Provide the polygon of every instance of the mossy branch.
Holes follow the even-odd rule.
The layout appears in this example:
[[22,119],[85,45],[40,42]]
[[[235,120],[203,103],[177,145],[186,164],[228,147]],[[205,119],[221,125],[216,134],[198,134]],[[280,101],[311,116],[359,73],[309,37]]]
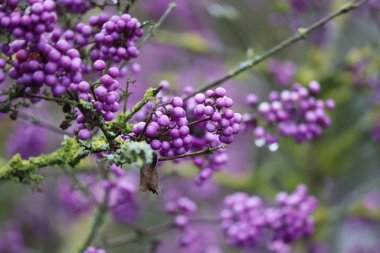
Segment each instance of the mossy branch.
[[72,167],[76,166],[82,159],[93,153],[97,153],[111,150],[107,141],[104,137],[94,138],[89,145],[83,145],[73,138],[67,138],[64,140],[60,149],[52,153],[30,158],[24,161],[19,154],[14,155],[7,164],[0,167],[0,181],[13,181],[26,183],[40,180],[42,177],[32,173],[37,170],[44,167],[57,165],[60,166],[68,165]]

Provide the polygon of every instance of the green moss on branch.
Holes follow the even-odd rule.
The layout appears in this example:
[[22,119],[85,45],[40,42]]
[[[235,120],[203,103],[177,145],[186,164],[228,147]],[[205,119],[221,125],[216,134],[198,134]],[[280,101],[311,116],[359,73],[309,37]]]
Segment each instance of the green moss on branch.
[[110,148],[107,141],[103,136],[92,140],[86,146],[82,145],[74,138],[68,138],[64,140],[60,149],[52,153],[30,158],[24,161],[19,154],[13,156],[8,163],[0,167],[0,180],[5,181],[13,181],[26,183],[31,182],[40,181],[41,176],[33,174],[34,171],[44,167],[57,165],[60,166],[68,165],[72,167],[76,166],[81,160],[93,153],[97,153],[109,150]]

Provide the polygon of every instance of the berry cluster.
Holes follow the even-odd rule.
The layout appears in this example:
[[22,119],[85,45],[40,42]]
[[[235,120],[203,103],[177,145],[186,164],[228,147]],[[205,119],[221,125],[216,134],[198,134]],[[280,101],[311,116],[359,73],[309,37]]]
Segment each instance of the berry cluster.
[[[93,208],[93,204],[91,200],[82,192],[74,187],[68,178],[60,178],[58,182],[57,189],[57,197],[60,205],[61,205],[65,215],[70,218],[75,218],[89,211]],[[85,176],[79,176],[78,179],[80,183],[90,186],[92,186],[96,183],[93,177]]]
[[[186,109],[193,112],[191,117],[195,119],[197,123],[197,128],[193,127],[191,128],[191,132],[193,135],[193,142],[191,150],[192,151],[202,150],[208,148],[214,148],[219,146],[222,144],[231,144],[234,139],[234,135],[238,133],[240,129],[240,123],[242,122],[242,118],[241,114],[237,113],[230,109],[233,105],[233,100],[226,96],[226,90],[220,87],[214,90],[208,90],[205,94],[201,93],[197,94],[187,102]],[[200,170],[196,183],[200,185],[212,177],[215,172],[220,170],[221,166],[225,164],[228,160],[228,156],[226,150],[220,149],[210,155],[194,157],[193,159],[194,165],[198,167]]]
[[102,182],[101,186],[104,190],[109,192],[108,205],[110,209],[114,219],[121,222],[129,223],[135,221],[138,217],[138,209],[137,204],[135,200],[135,195],[137,191],[137,183],[134,177],[128,174],[121,168],[114,165],[110,166],[111,177],[107,180]]
[[58,40],[57,42],[49,41],[44,37],[39,40],[37,44],[31,43],[24,40],[15,40],[11,45],[11,52],[15,55],[15,59],[9,72],[9,76],[25,87],[25,92],[34,94],[39,92],[41,87],[45,85],[49,86],[54,96],[60,96],[66,93],[68,88],[74,83],[79,83],[82,79],[81,69],[82,61],[79,52],[70,46],[68,42],[64,40]]
[[9,220],[4,224],[2,225],[2,229],[0,232],[0,242],[1,240],[0,248],[0,252],[5,253],[31,253],[33,252],[27,248],[25,235],[24,237],[23,233],[21,223],[15,220]]
[[[5,6],[5,10],[0,9],[0,29],[6,29],[8,33],[19,39],[24,39],[28,41],[34,41],[39,40],[42,33],[48,32],[52,32],[57,21],[57,15],[55,11],[56,5],[54,1],[50,0],[27,0],[27,8],[20,8],[20,10],[16,10],[17,5],[17,1],[6,1],[11,5]],[[10,8],[13,11],[8,12]]]
[[264,207],[261,199],[256,196],[250,196],[245,193],[235,193],[225,198],[224,204],[224,208],[221,213],[222,225],[223,230],[228,239],[229,244],[238,247],[248,248],[251,247],[255,247],[263,235],[264,230],[266,225],[266,221],[264,213]]
[[[201,184],[207,180],[227,162],[228,156],[225,150],[217,148],[225,144],[229,144],[233,142],[233,136],[239,132],[242,120],[242,116],[230,109],[233,104],[233,100],[226,96],[226,90],[223,88],[218,88],[214,91],[209,89],[206,94],[200,93],[184,101],[179,97],[164,97],[149,108],[145,107],[135,118],[138,122],[133,128],[133,136],[130,136],[131,139],[146,140],[151,146],[153,150],[157,150],[162,157],[168,157],[215,148],[213,154],[208,153],[202,156],[191,157],[195,165],[201,170],[196,183]],[[188,87],[185,90],[185,94],[190,94],[194,91]],[[162,81],[163,90],[168,87],[169,83]],[[151,118],[146,116],[152,114]]]
[[6,61],[4,59],[0,58],[0,84],[4,81],[6,77],[5,73]]
[[[223,165],[227,163],[228,159],[228,155],[226,149],[217,149],[213,154],[209,154],[204,156],[197,156],[192,159],[195,166],[197,166],[200,170],[199,175],[196,181],[197,185],[201,185],[212,177],[214,173],[220,170]],[[204,135],[201,137],[195,136],[193,139],[192,150],[196,151],[197,150],[202,150],[208,147],[213,148],[220,146],[222,144],[219,139],[218,136],[209,132],[205,131]]]
[[[87,82],[85,81],[80,82],[78,85],[71,83],[70,90],[78,93],[78,98],[91,103],[94,109],[102,115],[105,121],[111,121],[115,118],[114,114],[119,110],[119,95],[118,91],[119,87],[119,83],[116,79],[119,77],[120,73],[119,69],[115,67],[111,67],[107,70],[107,74],[103,72],[105,72],[106,67],[106,63],[102,60],[97,60],[94,64],[94,69],[100,73],[102,73],[100,78],[100,82],[97,87],[92,90],[93,87]],[[76,120],[78,124],[79,131],[78,136],[81,140],[88,140],[91,136],[90,132],[86,128],[86,117],[91,119],[91,115],[84,115],[82,110],[82,112],[78,110]],[[92,112],[86,111],[87,114],[92,114]]]
[[65,178],[60,179],[57,190],[58,199],[64,210],[66,215],[72,218],[79,217],[80,215],[89,211],[97,204],[102,203],[104,200],[106,192],[108,192],[108,202],[107,204],[115,220],[127,223],[134,221],[138,216],[138,211],[137,204],[135,200],[135,194],[137,191],[137,183],[134,177],[128,174],[122,169],[112,164],[109,169],[110,173],[110,179],[98,181],[95,177],[83,175],[79,178],[81,184],[89,186],[88,197],[79,189],[74,187],[70,181]]
[[163,100],[164,104],[155,109],[152,115],[151,120],[148,124],[146,122],[142,121],[136,124],[133,129],[133,133],[137,136],[144,135],[147,141],[151,146],[153,150],[159,150],[160,156],[171,156],[185,154],[190,149],[192,142],[192,138],[188,124],[186,113],[184,109],[184,101],[179,97],[175,97],[171,99]]
[[182,197],[173,202],[168,202],[165,207],[166,212],[171,215],[175,215],[175,223],[178,228],[181,229],[181,233],[180,246],[185,247],[189,245],[197,236],[196,231],[189,226],[189,221],[190,217],[194,214],[197,209],[197,205],[192,201],[186,197]]
[[207,122],[205,126],[206,131],[218,135],[220,142],[227,144],[231,144],[233,141],[233,135],[237,134],[240,128],[239,125],[243,117],[238,113],[234,113],[234,111],[230,109],[233,105],[233,100],[226,96],[226,89],[219,87],[215,91],[209,90],[204,94],[200,93],[195,95],[194,99],[197,105],[194,107],[193,114],[195,118],[200,119],[207,119]]
[[88,11],[91,7],[90,1],[88,0],[58,0],[58,3],[66,8],[67,11],[71,13],[82,13],[82,14]]
[[107,252],[103,249],[97,248],[90,246],[92,247],[88,247],[83,253],[105,253]]
[[[236,193],[225,198],[224,207],[221,213],[222,225],[224,232],[228,239],[229,243],[233,246],[247,248],[253,248],[259,246],[274,246],[274,244],[289,244],[293,242],[309,235],[313,232],[314,228],[313,218],[311,216],[318,204],[316,199],[308,195],[308,191],[305,185],[299,185],[295,192],[289,195],[285,193],[279,193],[276,199],[278,207],[268,207],[264,205],[259,197],[249,195],[245,193]],[[261,245],[269,232],[271,239],[266,245]]]
[[[299,84],[294,84],[290,90],[285,90],[279,93],[275,91],[270,93],[267,102],[263,102],[258,105],[258,118],[263,119],[268,126],[274,126],[280,135],[292,138],[298,143],[308,141],[312,141],[322,135],[324,129],[330,126],[331,121],[325,110],[333,110],[335,106],[334,100],[323,100],[313,97],[321,92],[320,84],[315,81],[311,81],[307,89]],[[254,135],[257,146],[269,145],[274,150],[278,148],[276,135],[267,132],[265,128],[257,126],[254,131]],[[255,105],[256,101],[254,96],[250,95],[246,101],[251,105]],[[248,118],[247,122],[251,121]]]
[[111,60],[116,63],[118,63],[123,60],[128,60],[137,57],[139,52],[135,45],[136,40],[142,36],[144,31],[140,28],[141,24],[136,18],[132,18],[129,14],[124,14],[120,16],[113,16],[106,21],[107,16],[92,17],[89,22],[92,27],[101,27],[100,31],[95,34],[94,37],[95,43],[91,50],[90,56],[93,61],[100,59],[107,61]]
[[269,226],[273,232],[273,239],[285,242],[286,243],[291,243],[301,238],[312,234],[314,227],[314,220],[310,215],[314,212],[318,205],[318,201],[313,197],[308,195],[308,189],[304,184],[297,187],[296,191],[289,195],[283,192],[278,194],[276,198],[276,201],[279,206],[278,208],[268,208],[266,211],[266,218]]

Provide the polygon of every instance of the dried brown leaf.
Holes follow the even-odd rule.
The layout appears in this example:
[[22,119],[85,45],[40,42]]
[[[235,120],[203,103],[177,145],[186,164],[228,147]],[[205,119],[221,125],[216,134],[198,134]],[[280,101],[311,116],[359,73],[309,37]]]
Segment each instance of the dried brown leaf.
[[158,184],[158,180],[157,163],[158,159],[156,154],[154,152],[153,155],[152,162],[151,164],[147,164],[140,169],[140,191],[144,192],[149,191],[153,193],[158,195],[160,192]]

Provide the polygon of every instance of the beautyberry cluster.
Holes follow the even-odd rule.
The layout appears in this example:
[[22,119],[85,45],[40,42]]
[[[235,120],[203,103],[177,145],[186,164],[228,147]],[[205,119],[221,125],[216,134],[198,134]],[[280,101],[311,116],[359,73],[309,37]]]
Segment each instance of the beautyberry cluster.
[[[204,155],[194,156],[190,156],[196,166],[200,169],[200,173],[196,183],[201,184],[207,180],[227,162],[228,156],[225,150],[223,150],[223,144],[232,144],[234,137],[239,131],[242,120],[241,114],[237,113],[230,109],[233,105],[233,100],[226,96],[226,91],[223,87],[215,90],[209,90],[205,93],[199,93],[184,100],[179,97],[163,97],[149,107],[145,107],[143,113],[138,114],[138,123],[134,125],[131,139],[146,140],[151,146],[153,150],[158,150],[161,157],[171,157],[194,152],[205,151]],[[185,89],[185,95],[194,93],[190,86]],[[167,82],[162,82],[163,89],[169,85]],[[187,158],[181,159],[177,158],[174,160],[178,162]]]
[[[294,84],[290,90],[284,90],[281,92],[274,91],[270,93],[267,102],[263,102],[258,105],[258,114],[257,119],[262,119],[268,127],[274,127],[281,136],[293,138],[298,143],[308,141],[312,141],[322,135],[324,129],[331,125],[331,121],[325,109],[332,110],[336,107],[333,100],[323,100],[313,97],[321,92],[320,83],[313,81],[309,83],[308,88],[304,87],[299,84]],[[257,146],[269,145],[273,144],[277,145],[277,139],[276,135],[268,132],[264,127],[256,126],[254,132],[254,136]],[[253,94],[246,98],[250,105],[256,104]],[[247,119],[248,122],[253,119]]]
[[[194,165],[198,167],[200,171],[196,181],[197,185],[201,185],[212,177],[214,173],[219,171],[223,165],[227,163],[228,159],[228,155],[226,149],[219,149],[215,151],[214,150],[213,154],[208,154],[204,156],[199,156],[192,158]],[[218,136],[209,132],[205,131],[204,135],[202,137],[194,136],[193,141],[192,150],[196,151],[197,150],[202,150],[206,148],[214,148],[219,146],[222,144],[219,139]]]
[[91,7],[90,1],[88,0],[58,0],[58,3],[63,6],[65,7],[68,12],[77,14],[81,13],[82,14],[88,11]]
[[250,196],[245,193],[235,193],[225,198],[224,204],[224,208],[221,212],[222,223],[222,227],[230,245],[245,248],[254,247],[259,243],[261,238],[263,235],[266,223],[264,208],[262,201],[258,196]]
[[[245,248],[253,248],[259,246],[273,246],[273,241],[277,244],[290,244],[293,242],[309,235],[314,231],[314,222],[311,216],[317,207],[318,203],[314,197],[308,195],[308,191],[306,186],[300,185],[293,194],[279,193],[276,198],[277,207],[269,207],[265,206],[259,197],[249,195],[245,193],[236,193],[225,198],[224,207],[221,212],[222,226],[230,245]],[[262,245],[267,235],[270,235],[270,240],[266,245]]]
[[141,27],[141,23],[135,18],[133,18],[128,14],[124,14],[120,16],[115,15],[106,20],[106,16],[102,15],[98,17],[92,17],[88,23],[94,28],[99,26],[101,30],[94,34],[95,43],[91,49],[90,58],[94,61],[101,59],[105,61],[113,60],[111,62],[118,63],[123,60],[128,60],[137,57],[139,52],[135,44],[138,38],[144,35]]
[[104,188],[104,193],[109,191],[109,200],[108,205],[114,218],[118,221],[128,223],[134,221],[138,216],[138,210],[137,205],[135,199],[135,195],[138,191],[137,187],[137,183],[132,176],[127,174],[123,169],[114,165],[111,165],[110,170],[111,174],[111,178],[103,182],[101,186]]
[[[114,114],[119,110],[119,95],[118,91],[119,87],[119,83],[116,79],[119,77],[120,73],[119,69],[115,67],[110,67],[105,74],[106,64],[103,60],[97,60],[94,64],[94,69],[102,74],[96,88],[91,87],[90,83],[83,81],[78,84],[71,83],[70,90],[78,94],[78,98],[92,104],[93,108],[99,113],[100,113],[105,121],[111,121],[115,118]],[[86,140],[91,137],[91,133],[86,127],[87,118],[91,118],[93,112],[77,110],[77,116],[76,120],[78,124],[79,131],[78,136],[81,140]]]
[[[239,131],[242,118],[241,114],[237,113],[230,109],[233,105],[233,100],[226,96],[226,90],[220,87],[214,90],[209,90],[204,93],[197,94],[188,100],[186,106],[187,111],[192,111],[190,117],[195,120],[191,124],[191,131],[193,138],[193,142],[191,151],[203,150],[207,148],[215,148],[224,144],[232,144],[234,137]],[[219,149],[210,154],[203,156],[192,157],[194,165],[198,167],[200,170],[196,183],[200,185],[212,177],[213,174],[221,169],[221,166],[225,164],[228,160],[228,156],[225,149]],[[192,90],[188,88],[190,92]]]
[[194,213],[195,213],[197,209],[197,205],[192,201],[186,197],[181,197],[175,201],[167,203],[165,207],[166,212],[171,215],[175,215],[175,223],[178,228],[181,229],[181,233],[180,246],[185,247],[192,243],[194,239],[195,239],[197,235],[195,231],[189,225],[189,220]]
[[87,248],[83,253],[108,253],[103,249],[97,248],[90,246],[92,247]]
[[234,113],[234,111],[230,109],[233,105],[233,100],[226,96],[226,90],[220,87],[215,90],[208,90],[205,94],[201,93],[195,95],[194,99],[197,105],[194,108],[193,114],[195,118],[204,120],[208,119],[205,126],[206,131],[214,134],[218,136],[220,142],[227,144],[231,144],[233,141],[233,136],[239,132],[240,127],[239,125],[243,117],[238,113]]
[[133,133],[138,137],[144,135],[147,141],[151,146],[153,150],[158,150],[161,156],[165,157],[184,154],[190,149],[192,142],[192,137],[190,134],[189,124],[184,106],[184,101],[179,97],[174,97],[171,99],[163,99],[163,104],[157,107],[154,111],[151,117],[151,121],[147,124],[144,120],[136,124],[133,129]]
[[2,8],[0,8],[0,29],[4,29],[13,36],[18,39],[24,39],[28,41],[34,41],[38,40],[41,35],[46,32],[52,32],[56,23],[57,19],[57,15],[55,11],[56,5],[54,1],[50,0],[28,0],[26,3],[26,8],[22,8],[16,9],[18,2],[16,1],[7,1],[8,3]]
[[47,40],[45,37],[41,37],[37,44],[32,43],[25,40],[15,40],[11,45],[11,51],[15,56],[15,60],[12,67],[9,72],[9,76],[17,81],[17,83],[23,85],[27,94],[35,94],[39,92],[43,85],[47,85],[51,90],[54,96],[61,96],[66,93],[71,84],[79,83],[82,79],[81,69],[82,61],[79,52],[70,46],[68,42],[64,40],[52,41]]
[[6,63],[5,59],[0,58],[0,85],[3,81],[4,83],[5,77],[6,79],[5,71]]
[[291,243],[303,237],[310,235],[314,230],[314,221],[311,216],[318,206],[318,201],[313,197],[308,195],[308,188],[304,185],[300,185],[291,195],[284,192],[278,194],[276,198],[276,202],[279,207],[275,208],[268,208],[266,211],[266,218],[269,226],[273,232],[273,239],[282,241],[286,243]]
[[[68,178],[63,178],[63,177],[59,179],[57,187],[57,197],[59,202],[66,217],[72,218],[76,218],[92,209],[94,204],[89,196],[87,196],[80,190],[75,188],[72,184]],[[93,177],[83,175],[78,177],[78,181],[81,183],[91,187],[95,185],[95,181]]]
[[57,190],[58,199],[68,217],[75,218],[89,211],[98,204],[102,203],[104,201],[105,195],[108,191],[108,200],[107,204],[109,209],[115,220],[127,223],[134,221],[138,216],[138,211],[137,204],[135,200],[135,195],[137,191],[137,182],[133,176],[128,174],[122,169],[114,165],[111,165],[110,169],[110,177],[106,180],[97,180],[96,177],[83,175],[79,178],[81,184],[88,186],[89,191],[86,196],[77,185],[75,187],[70,181],[63,178],[59,182]]

